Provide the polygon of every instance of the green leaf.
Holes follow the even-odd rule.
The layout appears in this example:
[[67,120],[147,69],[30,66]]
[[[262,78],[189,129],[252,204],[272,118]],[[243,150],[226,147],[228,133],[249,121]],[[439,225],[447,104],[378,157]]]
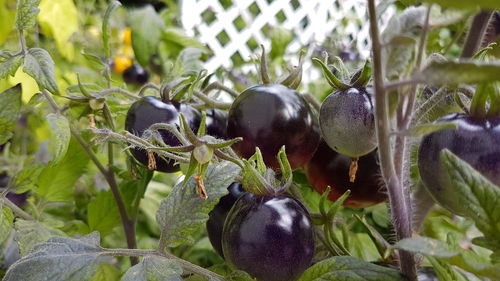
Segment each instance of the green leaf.
[[183,272],[182,267],[175,261],[165,258],[154,256],[147,256],[138,264],[130,268],[124,275],[120,281],[154,281],[158,280],[173,281],[179,281],[183,280],[181,276]]
[[163,20],[149,4],[143,8],[131,11],[129,15],[130,26],[132,30],[131,36],[132,38],[132,46],[134,50],[135,57],[141,65],[148,65],[150,59],[156,52],[162,35],[162,31],[165,27]]
[[34,164],[23,166],[23,169],[16,174],[13,179],[12,186],[16,191],[17,193],[21,193],[30,190],[35,189],[38,182],[38,178],[45,165],[44,164]]
[[120,225],[120,214],[117,206],[111,191],[102,191],[97,194],[97,196],[88,204],[87,209],[88,223],[91,231],[98,231],[103,237],[110,233],[114,227]]
[[470,250],[465,250],[458,247],[454,248],[451,247],[444,242],[426,237],[421,237],[417,238],[409,238],[401,240],[394,245],[394,248],[408,251],[432,257],[456,266],[474,274],[490,278],[493,280],[500,280],[500,266],[491,265],[487,259]]
[[461,9],[476,10],[479,8],[487,9],[496,10],[500,9],[500,1],[496,0],[475,0],[473,1],[469,0],[423,0],[423,2],[432,3],[438,4],[443,7],[450,8]]
[[108,25],[112,14],[116,9],[117,8],[121,6],[121,3],[118,1],[112,1],[108,7],[106,11],[103,19],[102,30],[102,36],[105,53],[108,58],[111,57],[111,53],[109,47],[110,29],[109,31]]
[[439,85],[446,84],[475,84],[485,82],[500,81],[500,63],[498,62],[459,61],[454,61],[440,62],[434,61],[420,72],[412,78],[427,84]]
[[68,42],[72,34],[74,34],[78,29],[78,18],[77,9],[73,1],[74,0],[42,0],[39,7],[40,11],[38,18],[39,23],[45,35],[50,36],[54,38],[58,49],[63,56],[71,60],[74,56],[74,51],[73,44]]
[[196,182],[192,176],[185,185],[180,183],[175,186],[173,192],[161,202],[160,207],[157,213],[157,220],[160,226],[163,231],[162,236],[166,238],[167,242],[167,246],[172,247],[194,243],[193,233],[202,228],[208,218],[208,213],[223,195],[227,194],[227,187],[233,182],[240,172],[240,168],[236,165],[230,162],[225,161],[220,163],[210,165],[206,172],[204,182],[209,197],[205,200],[200,199],[196,192]]
[[20,110],[22,105],[22,88],[21,84],[17,84],[17,85],[13,87],[8,89],[0,94],[0,144],[2,144],[9,140],[13,135],[14,127],[18,119]]
[[457,194],[460,205],[468,207],[463,209],[464,215],[472,219],[478,228],[491,243],[500,245],[500,236],[497,234],[500,233],[500,206],[498,203],[500,200],[500,188],[487,179],[466,162],[447,150],[441,151],[441,160],[448,173]]
[[54,94],[58,94],[58,86],[56,81],[54,67],[54,63],[50,55],[46,50],[39,48],[33,48],[28,51],[25,57],[23,71],[35,79],[38,85],[41,89],[43,88]]
[[7,207],[3,207],[1,210],[0,215],[0,245],[4,245],[3,244],[8,237],[12,229],[14,218],[14,216],[11,209]]
[[9,77],[7,76],[14,76],[17,70],[23,62],[24,57],[20,55],[16,55],[9,58],[4,61],[0,61],[0,79],[5,79]]
[[30,221],[17,219],[15,223],[15,239],[19,246],[21,256],[25,256],[33,250],[38,243],[42,243],[53,237],[60,236],[65,236],[64,232],[57,229],[52,228],[41,222],[37,221]]
[[357,258],[348,256],[338,256],[336,257],[330,258],[317,263],[306,270],[298,281],[342,281],[346,280],[353,281],[392,281],[394,280],[401,281],[405,280],[400,274],[398,270],[369,263]]
[[269,54],[270,58],[274,59],[278,58],[282,58],[285,54],[287,46],[290,44],[293,39],[294,34],[291,30],[284,28],[280,26],[277,26],[272,29],[271,36],[271,50]]
[[100,257],[99,234],[95,232],[81,238],[55,237],[50,239],[45,243],[37,245],[32,252],[14,263],[8,270],[3,280],[6,281],[16,281],[20,280],[27,281],[38,281],[42,280],[61,281],[74,281],[89,280],[96,272],[101,262],[105,261],[105,257]]
[[65,201],[73,199],[74,185],[76,182],[85,171],[89,160],[88,156],[78,142],[72,138],[69,145],[68,150],[64,158],[59,163],[55,164],[50,163],[44,168],[39,177],[37,193],[43,196],[50,201]]
[[69,121],[63,115],[51,113],[46,116],[48,122],[51,133],[51,138],[49,144],[49,150],[52,156],[52,164],[56,164],[60,162],[63,158],[67,152],[71,136]]
[[144,196],[147,187],[154,173],[146,167],[140,166],[136,167],[137,179],[131,180],[125,180],[120,183],[119,188],[124,201],[126,206],[127,212],[133,216],[136,214],[140,203]]
[[0,30],[0,45],[4,43],[13,29],[15,21],[16,15],[16,0],[0,0],[0,26],[2,27]]
[[34,27],[36,23],[36,16],[39,12],[38,6],[41,0],[18,0],[16,20],[16,29],[21,30],[28,29]]
[[195,76],[203,69],[203,65],[201,61],[201,58],[205,50],[198,48],[190,47],[183,50],[178,56],[174,66],[174,75],[184,76],[185,75],[191,75]]
[[101,263],[95,274],[89,281],[119,281],[122,275],[120,270],[115,266],[108,263]]
[[415,57],[416,45],[418,39],[425,19],[426,11],[426,7],[409,7],[401,13],[394,15],[389,22],[387,27],[381,34],[381,41],[387,47],[383,49],[383,63],[386,75],[389,79],[395,79],[400,77],[405,74],[412,65]]
[[449,129],[456,129],[457,125],[453,123],[425,123],[427,124],[422,124],[416,125],[410,128],[409,128],[408,132],[403,132],[407,134],[412,137],[418,137],[435,132],[440,130]]

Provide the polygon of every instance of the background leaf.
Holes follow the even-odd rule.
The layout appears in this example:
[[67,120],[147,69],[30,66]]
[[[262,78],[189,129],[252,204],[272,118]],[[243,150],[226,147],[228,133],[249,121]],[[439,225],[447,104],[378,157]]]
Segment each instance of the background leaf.
[[103,237],[110,233],[114,227],[120,225],[120,214],[117,206],[111,191],[100,191],[97,195],[87,206],[87,214],[89,227],[91,231],[98,231]]
[[150,57],[156,53],[162,35],[162,31],[165,27],[163,20],[149,4],[143,8],[131,11],[129,15],[130,26],[132,30],[132,44],[137,61],[142,65],[148,65]]
[[14,0],[0,0],[0,26],[3,26],[0,30],[0,44],[4,43],[8,37],[8,36],[12,31],[14,26],[16,15],[16,1]]
[[0,245],[2,245],[8,237],[12,229],[14,218],[14,216],[10,208],[6,207],[3,207],[0,212]]
[[9,76],[14,76],[17,70],[23,62],[23,56],[19,55],[15,56],[13,56],[5,60],[0,62],[0,79],[4,79],[8,77]]
[[121,276],[121,271],[116,267],[108,263],[102,262],[99,266],[94,276],[88,281],[119,281]]
[[106,260],[100,256],[99,237],[98,233],[94,232],[79,239],[63,237],[55,237],[50,239],[45,243],[37,245],[31,253],[25,256],[16,262],[10,267],[5,276],[4,281],[38,281],[42,280],[61,281],[74,281],[89,280],[96,272],[100,263]]
[[208,199],[204,200],[200,199],[196,192],[196,183],[194,178],[190,178],[184,186],[181,182],[175,186],[173,192],[161,202],[160,207],[157,213],[157,220],[160,226],[166,232],[162,234],[167,238],[167,246],[172,247],[194,243],[193,234],[202,227],[208,218],[208,213],[223,195],[227,194],[227,187],[233,182],[241,170],[238,166],[230,162],[225,161],[220,163],[210,165],[207,170],[205,176],[205,186],[208,193]]
[[16,28],[20,30],[28,29],[34,27],[36,23],[36,16],[39,12],[38,6],[41,0],[18,0],[16,20]]
[[423,0],[423,2],[439,4],[443,7],[463,9],[476,10],[480,8],[495,10],[496,9],[500,9],[500,1],[494,0],[473,0],[475,1],[467,0]]
[[22,89],[21,84],[17,84],[17,85],[7,90],[0,94],[0,144],[2,144],[9,140],[13,135],[13,131],[15,124],[19,118],[19,114],[22,104]]
[[15,227],[16,231],[15,235],[15,239],[18,243],[20,251],[21,257],[26,255],[33,250],[36,244],[44,242],[53,237],[60,236],[65,236],[64,232],[50,227],[43,223],[38,221],[30,221],[17,219],[15,223]]
[[71,35],[78,31],[78,13],[73,0],[42,0],[39,6],[40,10],[38,17],[38,21],[45,35],[49,35],[54,38],[58,49],[65,58],[72,60],[74,56],[74,51],[73,44],[68,41]]
[[160,257],[154,256],[146,256],[141,262],[134,266],[129,269],[124,275],[120,281],[151,281],[155,280],[176,281],[183,281],[181,275],[183,271],[182,267],[175,261]]
[[85,171],[88,163],[89,159],[82,147],[78,144],[76,140],[71,139],[66,155],[59,163],[46,165],[41,173],[38,180],[38,187],[36,191],[39,194],[43,196],[50,201],[64,201],[71,200],[73,197],[75,183]]
[[394,245],[394,248],[408,251],[436,258],[440,260],[459,267],[465,270],[478,275],[490,278],[493,280],[500,280],[500,266],[491,265],[488,260],[480,256],[471,250],[464,250],[460,248],[453,248],[441,241],[424,237],[417,238],[410,238],[401,240]]
[[54,94],[58,94],[58,86],[56,81],[54,67],[54,63],[50,55],[46,50],[39,48],[33,48],[28,51],[25,57],[23,71],[28,74],[36,80],[38,85],[41,89],[43,88]]
[[63,116],[59,114],[51,113],[47,115],[47,119],[51,133],[51,138],[49,144],[49,150],[53,158],[51,163],[56,164],[60,162],[63,158],[67,152],[71,136],[69,121]]
[[449,84],[473,84],[485,82],[500,81],[500,63],[498,62],[459,61],[449,61],[447,62],[433,62],[417,74],[413,78],[424,83],[436,85]]
[[500,216],[500,188],[491,182],[478,172],[466,162],[462,160],[451,152],[446,150],[441,153],[441,160],[445,167],[458,195],[460,205],[468,207],[463,210],[466,216],[474,220],[478,229],[482,231],[486,239],[492,244],[497,245],[496,250],[500,249]]
[[355,281],[401,281],[405,280],[400,274],[398,270],[373,264],[354,257],[346,256],[339,256],[330,258],[317,263],[312,266],[304,272],[299,281],[329,281],[327,280],[336,281],[344,280]]

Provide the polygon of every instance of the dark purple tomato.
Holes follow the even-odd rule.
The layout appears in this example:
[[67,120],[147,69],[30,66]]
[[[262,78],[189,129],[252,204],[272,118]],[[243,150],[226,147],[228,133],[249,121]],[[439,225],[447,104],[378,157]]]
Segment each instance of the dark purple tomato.
[[304,166],[314,154],[320,139],[319,130],[316,119],[313,115],[308,104],[298,92],[282,85],[274,84],[268,84],[251,87],[242,92],[234,101],[229,111],[227,132],[230,138],[243,137],[243,141],[237,142],[233,147],[243,158],[250,158],[255,152],[255,147],[260,147],[265,163],[269,167],[279,171],[279,164],[277,158],[277,154],[282,146],[285,145],[288,159],[293,169]]
[[[125,129],[130,132],[138,136],[142,136],[143,132],[155,123],[166,123],[179,125],[179,114],[183,113],[191,129],[196,132],[201,121],[201,115],[198,110],[187,104],[175,102],[165,103],[155,97],[147,96],[133,103],[127,113],[125,124]],[[174,172],[179,170],[179,166],[172,160],[164,160],[155,153],[156,166],[156,170],[163,172]],[[178,146],[181,144],[173,134],[165,130],[159,130],[163,140],[168,146]],[[148,166],[148,159],[146,151],[134,148],[130,150],[135,159],[144,165]]]
[[313,226],[309,214],[303,205],[293,198],[286,195],[268,196],[259,196],[249,193],[245,193],[238,199],[229,213],[224,226],[222,237],[222,244],[224,256],[227,262],[237,268],[245,271],[260,281],[294,281],[310,266],[314,251]]
[[306,174],[309,182],[314,189],[321,194],[326,190],[327,186],[332,187],[328,199],[334,202],[349,189],[351,192],[348,198],[345,200],[343,205],[352,208],[365,208],[382,202],[387,199],[385,186],[382,178],[376,150],[358,159],[358,168],[354,182],[350,182],[349,173],[351,158],[338,153],[334,151],[322,140],[317,151],[306,167]]
[[434,132],[424,137],[421,143],[418,154],[418,165],[422,181],[433,198],[444,207],[457,214],[464,214],[464,208],[468,207],[460,203],[459,197],[448,175],[445,167],[440,163],[440,153],[443,149],[447,149],[468,163],[483,175],[498,186],[500,185],[500,118],[482,119],[476,119],[470,116],[458,113],[454,113],[445,116],[438,120],[439,123],[453,123],[457,125],[457,129],[446,129]]
[[229,212],[236,201],[245,191],[243,188],[241,183],[233,182],[228,188],[229,193],[221,198],[216,206],[212,210],[209,214],[209,218],[206,224],[209,239],[213,247],[220,256],[223,257],[223,254],[221,240],[224,223]]
[[207,128],[206,133],[211,136],[222,139],[227,139],[227,118],[228,114],[224,111],[217,109],[206,109],[206,124]]
[[148,82],[149,78],[149,74],[146,69],[145,69],[141,66],[135,63],[134,63],[123,72],[122,76],[124,81],[128,84],[133,84],[142,85]]
[[371,97],[366,90],[366,88],[351,88],[343,91],[337,91],[331,94],[323,101],[320,109],[319,120],[322,136],[328,145],[337,152],[353,158],[362,156],[371,152],[377,147],[377,143],[375,131],[375,121]]

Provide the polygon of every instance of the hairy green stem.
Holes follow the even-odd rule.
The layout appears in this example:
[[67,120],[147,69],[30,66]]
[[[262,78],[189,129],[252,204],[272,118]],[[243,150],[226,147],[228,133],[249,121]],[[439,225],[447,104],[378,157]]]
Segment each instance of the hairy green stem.
[[193,264],[170,253],[163,251],[150,250],[128,249],[104,249],[104,255],[119,256],[135,256],[133,257],[142,256],[157,256],[173,260],[179,263],[183,269],[189,272],[197,274],[204,276],[209,277],[210,280],[217,279],[223,281],[224,277],[218,274],[197,265]]
[[14,214],[26,220],[34,220],[34,217],[29,214],[20,208],[14,203],[11,200],[4,196],[1,196],[0,199],[0,203],[2,202],[13,211]]
[[[379,147],[378,149],[382,174],[388,189],[392,220],[396,234],[398,240],[411,237],[411,223],[409,219],[410,206],[407,205],[406,195],[404,190],[400,183],[395,171],[392,152],[390,134],[390,127],[388,107],[388,99],[386,91],[384,87],[384,75],[381,58],[381,46],[378,27],[375,4],[375,0],[368,0],[368,6],[372,44],[373,66],[375,99],[376,129]],[[403,274],[411,281],[417,281],[415,260],[413,254],[405,251],[400,251],[400,267]]]
[[493,13],[493,11],[482,11],[474,17],[470,28],[467,37],[461,56],[463,58],[471,58],[477,52],[480,47],[483,40],[484,34],[485,34],[489,23]]
[[[117,182],[113,171],[105,168],[101,162],[100,162],[90,146],[72,126],[70,126],[71,134],[82,147],[92,162],[93,162],[104,177],[108,184],[113,195],[115,201],[117,205],[125,234],[128,247],[132,249],[137,247],[135,235],[135,225],[134,220],[130,219],[127,213],[124,202],[121,196]],[[42,90],[42,93],[51,106],[54,111],[61,114],[61,110],[52,97],[46,90]],[[134,257],[130,257],[131,265],[137,264],[138,260]]]

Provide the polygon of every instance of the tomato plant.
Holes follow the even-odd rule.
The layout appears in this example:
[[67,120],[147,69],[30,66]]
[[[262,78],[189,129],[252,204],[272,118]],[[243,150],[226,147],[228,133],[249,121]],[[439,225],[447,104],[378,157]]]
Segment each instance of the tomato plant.
[[[369,13],[356,20],[347,15],[330,28],[311,15],[328,0],[306,8],[304,1],[260,1],[249,5],[244,18],[239,5],[223,0],[203,11],[204,31],[182,30],[187,1],[114,1],[63,0],[0,0],[0,241],[0,276],[4,281],[73,280],[109,281],[186,280],[285,280],[289,281],[346,280],[500,280],[499,254],[500,196],[499,180],[500,60],[499,35],[499,2],[488,0],[466,1],[385,1],[363,0]],[[214,21],[229,16],[239,33],[251,35],[247,42],[231,42],[233,32],[229,29],[210,34]],[[218,50],[208,43],[213,35],[223,48],[238,49],[219,69],[213,66]],[[262,5],[289,5],[296,14],[307,11],[295,27],[287,9],[261,10]],[[345,36],[354,26],[367,27],[371,40]],[[248,32],[267,19],[274,19],[256,34]],[[262,54],[252,61],[246,52],[256,53],[260,43]],[[322,42],[308,42],[323,38],[322,27],[331,35]],[[333,10],[352,3],[336,0]],[[315,36],[302,36],[314,29]]]

